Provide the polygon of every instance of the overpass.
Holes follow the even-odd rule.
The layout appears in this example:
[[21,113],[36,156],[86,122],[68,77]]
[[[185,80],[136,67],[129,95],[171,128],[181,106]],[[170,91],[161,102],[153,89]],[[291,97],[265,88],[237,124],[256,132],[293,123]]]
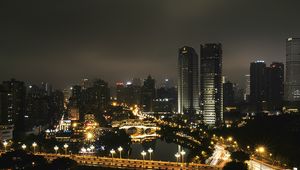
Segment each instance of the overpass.
[[49,161],[51,161],[57,158],[67,157],[68,158],[75,160],[78,164],[83,165],[91,166],[108,167],[120,168],[135,169],[154,169],[175,170],[191,170],[189,169],[196,170],[220,170],[223,168],[216,166],[212,166],[203,164],[187,163],[170,162],[162,161],[145,160],[127,159],[114,158],[102,157],[87,155],[68,155],[56,154],[40,153],[36,153],[36,155],[39,155],[44,157]]

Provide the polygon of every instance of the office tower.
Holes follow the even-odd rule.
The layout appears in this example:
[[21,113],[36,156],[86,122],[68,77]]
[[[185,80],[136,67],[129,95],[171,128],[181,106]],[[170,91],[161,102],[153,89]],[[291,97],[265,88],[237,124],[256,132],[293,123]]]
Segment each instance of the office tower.
[[48,120],[52,123],[55,122],[60,119],[65,109],[66,109],[65,104],[65,99],[64,92],[63,92],[59,90],[56,90],[52,92],[50,96],[49,109],[50,115],[51,113],[51,118]]
[[110,90],[108,86],[108,83],[100,79],[98,79],[93,82],[92,90],[93,88],[93,94],[91,96],[94,101],[94,105],[95,104],[97,109],[100,110],[105,110],[108,106],[110,103]]
[[264,61],[257,60],[259,61],[252,62],[250,65],[250,101],[252,105],[257,112],[260,111],[262,111],[262,105],[263,101],[266,101],[265,82],[265,77],[266,77],[265,73],[266,69],[266,65]]
[[285,94],[285,100],[292,102],[295,101],[300,101],[300,38],[288,38],[286,42],[286,75]]
[[249,100],[250,96],[250,75],[248,74],[249,75],[245,75],[245,90],[244,97],[244,101],[249,101],[250,99]]
[[15,128],[14,129],[14,136],[16,140],[20,139],[23,135],[25,131],[24,132],[25,121],[24,123],[25,109],[26,88],[24,82],[18,81],[14,79],[9,80],[11,81],[4,81],[3,83],[3,87],[7,93],[7,102],[5,107],[7,107],[7,111],[6,115],[7,115],[5,122],[9,124],[13,124]]
[[7,104],[8,100],[7,102],[8,98],[8,93],[0,83],[0,124],[5,124],[9,123],[7,121],[7,111],[8,113],[7,109],[8,109],[7,105],[9,104]]
[[43,125],[49,123],[48,117],[49,118],[50,118],[49,113],[49,107],[48,94],[43,85],[40,87],[36,85],[30,85],[27,91],[26,100],[26,116],[25,114],[26,127],[31,128],[35,126]]
[[179,49],[178,60],[178,113],[184,114],[188,114],[191,118],[195,117],[197,120],[196,115],[199,115],[200,111],[199,104],[199,79],[198,81],[199,73],[199,62],[198,56],[193,48],[185,46]]
[[81,81],[81,86],[83,90],[88,89],[86,88],[90,87],[90,83],[89,79],[85,78],[84,77]]
[[282,104],[283,104],[284,86],[284,64],[282,63],[274,62],[270,65],[271,66],[266,68],[266,96],[269,107],[269,109],[274,110],[281,110]]
[[75,85],[73,86],[72,87],[71,96],[69,101],[69,105],[75,107],[79,107],[81,103],[82,97],[82,87],[79,85]]
[[225,107],[228,106],[232,106],[234,103],[234,94],[233,83],[232,83],[229,81],[227,81],[227,82],[223,84],[223,103]]
[[222,74],[222,46],[219,42],[218,44],[211,43],[209,44],[205,44],[200,46],[200,86],[201,87],[200,92],[200,105],[204,123],[211,126],[220,126],[223,122],[223,97]]
[[125,102],[125,87],[123,82],[117,82],[116,85],[116,95],[118,104],[124,104]]
[[152,112],[153,110],[153,101],[155,98],[155,80],[149,75],[144,81],[142,88],[141,95],[142,108],[144,112]]

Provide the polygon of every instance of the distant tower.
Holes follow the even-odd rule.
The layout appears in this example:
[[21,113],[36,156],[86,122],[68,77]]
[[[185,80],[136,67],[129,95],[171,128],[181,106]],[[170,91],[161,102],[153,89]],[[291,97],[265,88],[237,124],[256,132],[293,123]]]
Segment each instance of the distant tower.
[[264,61],[263,61],[257,60],[259,61],[252,62],[250,65],[250,101],[253,106],[254,106],[256,111],[261,111],[262,109],[262,102],[266,100],[265,84],[266,70],[266,65]]
[[220,126],[223,122],[223,97],[222,74],[222,44],[217,44],[211,43],[213,44],[207,44],[201,45],[200,68],[201,68],[200,75],[200,88],[201,86],[200,95],[200,101],[201,111],[203,115],[203,119],[205,124],[212,126]]
[[246,75],[245,76],[245,90],[244,97],[244,101],[249,101],[250,93],[250,75],[248,74]]
[[286,75],[285,94],[285,100],[292,102],[295,101],[300,101],[300,38],[288,38],[286,42]]
[[178,62],[178,113],[185,114],[192,116],[199,113],[200,108],[199,107],[199,79],[198,81],[199,74],[198,61],[198,56],[193,48],[185,46],[179,49]]

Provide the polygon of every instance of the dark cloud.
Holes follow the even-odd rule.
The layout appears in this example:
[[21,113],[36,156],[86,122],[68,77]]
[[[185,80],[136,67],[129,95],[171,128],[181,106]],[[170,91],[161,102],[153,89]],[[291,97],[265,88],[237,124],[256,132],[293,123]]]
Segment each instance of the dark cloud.
[[264,59],[269,63],[273,61],[285,61],[285,38],[292,36],[300,36],[299,7],[300,1],[296,0],[275,1],[271,0],[196,0],[192,1],[166,0],[109,0],[105,1],[97,0],[72,0],[46,1],[34,0],[20,1],[9,0],[0,2],[0,79],[4,80],[13,77],[24,80],[31,80],[35,82],[48,81],[60,87],[76,82],[83,77],[100,77],[112,83],[118,80],[129,79],[133,77],[144,77],[148,74],[152,74],[155,78],[160,79],[167,77],[176,79],[177,55],[177,50],[180,46],[189,45],[199,51],[199,44],[207,42],[219,42],[223,43],[224,59],[224,74],[234,81],[242,83],[243,75],[248,73],[250,62],[257,59]]

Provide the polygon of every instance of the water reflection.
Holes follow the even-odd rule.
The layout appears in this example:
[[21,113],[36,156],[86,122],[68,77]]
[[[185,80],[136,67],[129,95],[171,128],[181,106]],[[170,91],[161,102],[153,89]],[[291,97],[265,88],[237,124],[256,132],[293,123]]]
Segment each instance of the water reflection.
[[[158,139],[150,141],[141,143],[133,143],[131,146],[131,152],[129,153],[129,157],[133,159],[142,159],[141,151],[148,151],[149,148],[152,148],[154,150],[151,157],[152,157],[152,160],[170,161],[174,161],[175,163],[176,159],[175,155],[178,151],[178,145],[174,143],[169,143],[161,139]],[[186,153],[186,154],[185,158],[190,152],[191,151],[186,148],[183,148],[183,149]],[[149,159],[149,153],[147,152],[145,159]]]

